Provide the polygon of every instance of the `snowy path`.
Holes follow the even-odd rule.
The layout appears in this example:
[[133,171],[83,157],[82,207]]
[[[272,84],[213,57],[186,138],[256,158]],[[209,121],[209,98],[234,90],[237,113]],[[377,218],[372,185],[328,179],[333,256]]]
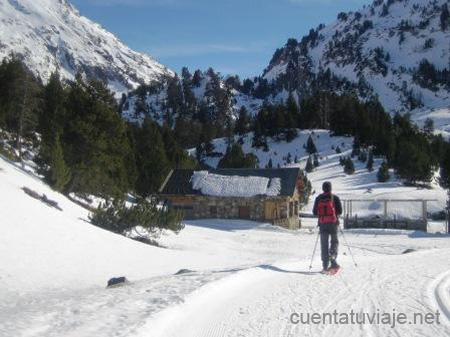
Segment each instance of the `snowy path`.
[[[450,250],[444,249],[401,255],[395,257],[387,256],[380,258],[366,257],[362,267],[351,267],[351,259],[344,258],[345,269],[335,277],[324,276],[308,270],[307,261],[276,266],[264,266],[240,272],[233,276],[210,285],[186,299],[185,303],[160,314],[142,332],[142,336],[179,336],[182,330],[183,336],[202,337],[235,336],[392,336],[446,336],[450,335],[450,295],[450,263],[448,259]],[[376,313],[393,312],[407,314],[408,322],[413,320],[413,313],[435,313],[436,309],[440,309],[440,324],[413,324],[397,325],[394,329],[389,325],[364,324],[358,325],[294,325],[289,320],[291,313],[321,313],[328,312],[349,313],[352,309],[356,312]]]

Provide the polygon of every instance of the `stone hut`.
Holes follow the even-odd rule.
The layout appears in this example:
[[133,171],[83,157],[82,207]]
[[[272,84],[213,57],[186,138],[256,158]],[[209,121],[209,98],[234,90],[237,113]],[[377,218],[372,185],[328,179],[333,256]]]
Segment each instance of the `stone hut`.
[[300,227],[299,216],[301,191],[303,184],[303,176],[299,168],[281,168],[279,169],[214,169],[201,171],[185,170],[175,170],[171,171],[159,191],[159,196],[170,208],[183,210],[185,219],[209,219],[213,218],[230,219],[243,219],[255,221],[268,222],[290,229],[296,229]]

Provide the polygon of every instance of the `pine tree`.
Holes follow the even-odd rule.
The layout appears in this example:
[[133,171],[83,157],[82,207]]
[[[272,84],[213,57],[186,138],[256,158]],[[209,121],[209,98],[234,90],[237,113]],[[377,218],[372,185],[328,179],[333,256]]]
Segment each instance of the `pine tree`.
[[379,182],[386,182],[390,180],[389,168],[387,162],[385,161],[384,160],[380,167],[377,174],[377,178]]
[[366,167],[370,173],[371,172],[373,171],[374,160],[373,156],[373,152],[371,151],[370,150],[369,155]]
[[314,156],[314,160],[313,164],[315,168],[319,167],[320,166],[319,159],[317,153],[315,153]]
[[311,136],[312,135],[310,135],[307,141],[306,146],[306,152],[311,155],[317,152],[317,149],[313,140]]
[[442,188],[450,190],[450,147],[447,146],[447,148],[441,161],[440,166],[440,175],[439,182]]
[[72,172],[72,178],[65,192],[85,193],[94,195],[119,197],[130,189],[131,184],[129,179],[128,162],[132,156],[132,150],[126,124],[118,112],[118,107],[114,95],[110,92],[105,83],[94,80],[85,83],[80,75],[70,87],[66,105],[67,112],[66,125],[61,136],[65,159]]
[[71,173],[70,169],[66,164],[64,158],[63,147],[62,149],[59,133],[55,137],[51,154],[50,165],[50,169],[46,178],[50,185],[56,190],[62,192],[65,188],[69,182],[71,178]]
[[355,169],[353,161],[351,158],[347,158],[345,161],[344,166],[344,172],[349,175],[351,175],[355,173]]
[[442,7],[440,17],[440,19],[441,28],[444,32],[447,28],[449,23],[450,16],[450,13],[446,2]]
[[269,159],[267,166],[267,168],[272,168],[273,166],[273,164],[272,159]]
[[152,121],[146,118],[141,128],[136,130],[137,134],[136,139],[137,143],[136,154],[138,176],[135,189],[138,195],[145,198],[158,191],[162,183],[171,169],[171,164],[166,154],[163,139],[157,125]]
[[14,54],[10,60],[4,60],[2,64],[2,79],[5,91],[7,92],[3,93],[5,101],[3,106],[4,112],[4,123],[7,130],[15,134],[15,146],[19,154],[20,160],[22,156],[22,141],[25,135],[35,130],[38,118],[37,109],[40,100],[38,100],[41,88],[31,73],[22,62]]
[[423,130],[427,136],[431,137],[434,133],[434,123],[433,119],[429,118],[428,117],[425,121],[424,125]]
[[249,118],[248,113],[245,107],[243,106],[242,106],[239,112],[239,116],[236,122],[235,129],[235,133],[242,136],[243,135],[249,131]]
[[244,154],[242,147],[238,144],[234,144],[228,148],[226,153],[224,157],[220,161],[218,165],[219,168],[256,168],[258,163],[257,162],[257,158],[252,154]]
[[311,157],[308,157],[307,163],[306,164],[305,171],[308,173],[312,172],[314,169],[314,167]]
[[45,176],[51,160],[53,148],[55,147],[55,140],[61,137],[64,128],[66,115],[66,93],[62,84],[58,73],[53,73],[50,77],[48,84],[45,87],[43,93],[42,109],[39,115],[38,131],[41,135],[41,141],[38,155],[35,160],[39,168],[39,172]]

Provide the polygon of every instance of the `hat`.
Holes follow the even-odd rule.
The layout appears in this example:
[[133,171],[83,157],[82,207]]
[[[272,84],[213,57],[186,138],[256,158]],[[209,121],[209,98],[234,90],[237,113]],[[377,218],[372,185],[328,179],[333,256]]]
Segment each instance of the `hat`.
[[330,193],[332,189],[332,185],[331,182],[327,181],[325,182],[324,182],[322,186],[323,192],[328,193]]

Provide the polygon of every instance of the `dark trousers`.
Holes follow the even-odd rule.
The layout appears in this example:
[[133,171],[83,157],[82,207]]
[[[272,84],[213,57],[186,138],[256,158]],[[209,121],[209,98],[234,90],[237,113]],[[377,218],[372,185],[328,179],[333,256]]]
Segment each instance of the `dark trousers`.
[[339,244],[338,237],[338,229],[339,223],[335,223],[331,224],[325,224],[319,225],[320,231],[321,250],[321,254],[323,266],[324,269],[328,268],[330,260],[332,261],[332,264],[334,264],[337,257]]

